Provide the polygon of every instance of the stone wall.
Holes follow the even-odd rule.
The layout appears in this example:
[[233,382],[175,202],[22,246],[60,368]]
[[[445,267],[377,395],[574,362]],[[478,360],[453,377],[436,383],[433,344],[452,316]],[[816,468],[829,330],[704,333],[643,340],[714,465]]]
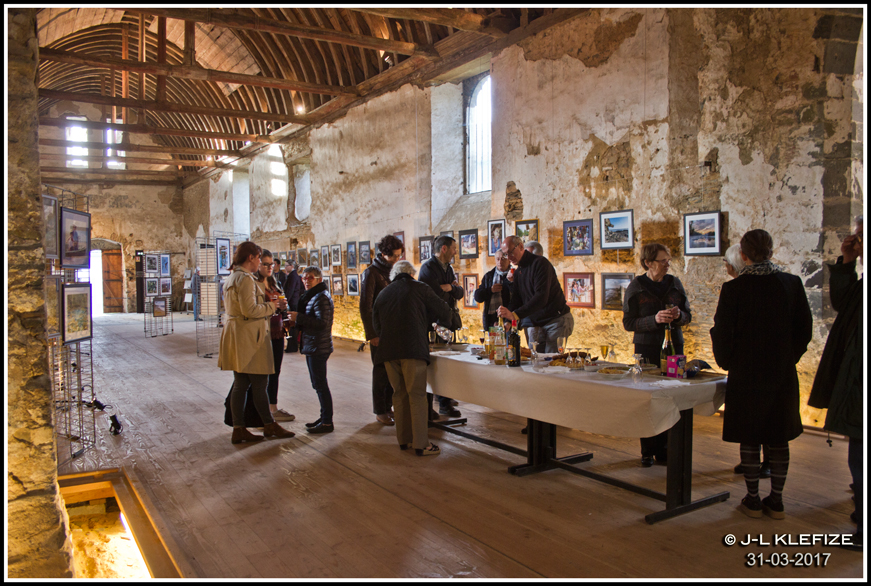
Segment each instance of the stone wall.
[[7,447],[7,541],[7,576],[11,578],[36,578],[49,579],[74,577],[68,522],[57,482],[57,456],[52,430],[53,398],[48,370],[43,283],[45,259],[42,241],[43,227],[39,168],[36,70],[37,62],[36,9],[10,8],[8,12],[8,108],[15,114],[7,119],[8,197],[8,264]]

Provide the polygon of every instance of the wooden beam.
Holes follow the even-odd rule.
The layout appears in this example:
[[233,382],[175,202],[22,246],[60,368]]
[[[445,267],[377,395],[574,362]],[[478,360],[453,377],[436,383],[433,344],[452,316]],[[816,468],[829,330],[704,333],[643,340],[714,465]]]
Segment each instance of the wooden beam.
[[[133,152],[147,152],[171,154],[169,153],[183,154],[240,157],[244,156],[240,151],[232,150],[204,149],[187,147],[165,146],[154,146],[131,144],[124,146],[121,150]],[[39,139],[39,145],[43,146],[60,147],[76,147],[100,150],[101,151],[108,148],[118,148],[113,145],[109,145],[103,142],[80,142],[50,139]]]
[[285,90],[327,95],[343,95],[358,96],[359,92],[356,88],[330,85],[323,85],[308,82],[206,69],[198,66],[175,65],[152,63],[143,63],[139,61],[57,50],[40,46],[39,55],[41,60],[61,62],[94,67],[113,67],[120,70],[204,81],[232,83],[244,85],[268,87]]
[[177,170],[145,170],[123,169],[105,169],[70,167],[46,167],[40,166],[40,174],[48,173],[61,174],[70,173],[74,175],[94,174],[98,175],[119,176],[141,175],[142,176],[167,176],[190,177],[198,174]]
[[394,19],[406,19],[441,25],[468,32],[472,32],[496,38],[504,38],[508,32],[501,23],[497,26],[486,17],[460,9],[428,8],[398,8],[394,9],[384,8],[363,8],[352,6],[348,9]]
[[[70,120],[63,118],[40,117],[39,122],[41,126],[47,126],[65,128],[71,126],[76,126],[98,130],[112,129],[134,134],[155,134],[169,136],[176,136],[202,138],[220,140],[230,140],[269,143],[277,141],[265,135],[225,133],[162,127],[143,124],[125,124]],[[115,146],[121,150],[126,150],[122,147]]]
[[175,180],[158,180],[136,179],[127,180],[111,179],[102,179],[98,178],[90,179],[59,177],[41,177],[42,182],[50,181],[57,183],[94,185],[92,184],[111,185],[141,185],[164,186],[174,186],[181,187],[183,184],[181,179]]
[[122,157],[96,156],[79,156],[69,155],[65,153],[55,153],[39,152],[40,160],[45,159],[82,160],[90,162],[104,163],[110,161],[121,162],[131,164],[165,165],[172,166],[211,167],[223,167],[226,163],[218,163],[215,161],[191,160],[172,158],[168,159],[135,157],[126,156]]
[[209,24],[230,28],[293,36],[372,49],[411,55],[437,56],[433,48],[405,42],[366,36],[331,29],[327,29],[292,23],[286,21],[254,17],[219,9],[197,9],[193,8],[177,9],[131,8],[118,8],[129,13],[141,13]]
[[[166,19],[163,17],[158,17],[157,36],[157,62],[160,64],[166,64]],[[156,97],[158,102],[165,102],[166,77],[162,75],[157,75],[157,88]]]
[[196,106],[157,101],[117,98],[113,98],[91,94],[72,92],[63,92],[41,88],[38,91],[39,97],[50,99],[115,106],[142,108],[148,110],[212,116],[233,117],[244,119],[261,120],[297,124],[308,124],[312,119],[308,116],[275,114],[264,112],[258,112],[243,110],[235,110]]

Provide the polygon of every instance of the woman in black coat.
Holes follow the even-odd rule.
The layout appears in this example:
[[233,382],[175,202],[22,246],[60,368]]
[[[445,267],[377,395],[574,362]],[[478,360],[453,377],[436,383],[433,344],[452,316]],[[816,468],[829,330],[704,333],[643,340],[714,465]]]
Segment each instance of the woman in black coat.
[[305,291],[300,298],[296,311],[289,312],[291,323],[295,322],[301,331],[300,352],[305,355],[312,385],[317,393],[320,404],[320,417],[314,422],[305,424],[309,433],[328,433],[334,431],[332,398],[327,379],[327,361],[333,350],[331,330],[333,322],[334,305],[328,289],[322,281],[322,273],[317,267],[309,266],[304,271],[302,277]]
[[[758,518],[765,514],[776,519],[785,519],[782,495],[789,464],[789,441],[803,433],[799,407],[799,385],[796,366],[812,337],[812,317],[801,278],[781,271],[771,260],[774,242],[765,230],[751,230],[741,240],[741,255],[746,264],[737,278],[723,284],[711,334],[713,352],[718,365],[729,372],[725,402],[723,441],[740,443],[741,461],[748,493],[741,502],[741,510],[750,517]],[[758,491],[761,444],[768,444],[771,468],[771,494],[760,501]]]

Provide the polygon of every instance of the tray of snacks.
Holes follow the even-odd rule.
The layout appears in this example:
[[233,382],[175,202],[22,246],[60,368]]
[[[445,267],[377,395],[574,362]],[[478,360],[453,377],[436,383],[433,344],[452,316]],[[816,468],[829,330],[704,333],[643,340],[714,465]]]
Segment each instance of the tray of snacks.
[[619,380],[625,378],[629,373],[629,367],[623,366],[607,366],[599,369],[596,373],[597,376],[606,380]]

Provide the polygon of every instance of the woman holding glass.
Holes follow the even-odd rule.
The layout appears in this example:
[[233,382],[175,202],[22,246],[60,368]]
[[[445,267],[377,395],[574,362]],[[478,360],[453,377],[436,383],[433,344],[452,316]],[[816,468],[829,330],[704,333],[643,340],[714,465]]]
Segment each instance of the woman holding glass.
[[[669,249],[661,243],[648,243],[643,246],[641,252],[641,265],[647,272],[634,278],[625,291],[623,305],[623,325],[625,330],[634,332],[635,353],[651,364],[659,363],[666,329],[670,329],[676,354],[683,354],[684,343],[681,327],[690,323],[692,316],[687,296],[681,281],[675,276],[668,274],[671,258]],[[642,466],[649,467],[655,463],[663,465],[667,464],[667,430],[653,437],[641,438]]]

